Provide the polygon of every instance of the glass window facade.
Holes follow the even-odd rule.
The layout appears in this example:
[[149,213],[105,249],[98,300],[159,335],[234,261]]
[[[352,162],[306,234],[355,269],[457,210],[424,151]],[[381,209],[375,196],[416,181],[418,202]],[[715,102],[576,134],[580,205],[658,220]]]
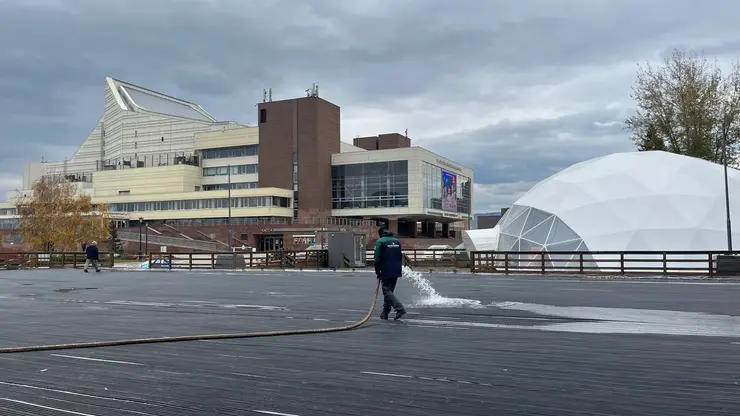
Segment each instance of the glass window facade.
[[19,225],[19,219],[17,218],[12,218],[8,219],[0,219],[0,229],[14,229],[18,227]]
[[472,215],[472,180],[467,177],[423,161],[423,204],[424,208],[460,213],[467,215]]
[[[251,174],[258,173],[258,164],[249,164],[245,165],[231,165],[231,175],[247,174]],[[229,174],[229,166],[221,166],[219,167],[215,167],[203,168],[203,176],[223,176]]]
[[[154,211],[185,210],[216,209],[228,208],[228,198],[212,198],[208,199],[143,202],[117,203],[112,203],[107,206],[110,212],[131,212]],[[271,196],[258,196],[254,197],[231,197],[231,208],[237,208],[262,207],[289,207],[290,198]]]
[[207,149],[203,151],[203,159],[214,159],[229,158],[251,156],[258,156],[258,145],[248,145],[246,146],[242,146],[232,147],[213,149]]
[[2,239],[5,244],[18,244],[23,243],[23,240],[22,235],[18,234],[4,234]]
[[293,196],[293,218],[296,219],[298,218],[299,208],[298,210],[299,204],[298,175],[298,156],[297,152],[293,152],[292,159],[292,170]]
[[[254,189],[258,188],[258,182],[243,182],[235,183],[231,182],[231,190],[242,189]],[[202,187],[203,191],[224,190],[228,190],[228,184],[212,184],[210,185],[203,185]]]
[[407,207],[409,203],[408,190],[408,161],[393,161],[389,162],[382,162],[332,166],[332,193],[333,209],[376,208]]
[[[219,218],[206,218],[184,219],[172,219],[163,221],[166,223],[173,226],[211,226],[226,225],[229,223],[229,219],[225,217]],[[291,217],[231,217],[231,225],[267,224],[287,224],[291,223]],[[132,225],[137,226],[138,222]]]

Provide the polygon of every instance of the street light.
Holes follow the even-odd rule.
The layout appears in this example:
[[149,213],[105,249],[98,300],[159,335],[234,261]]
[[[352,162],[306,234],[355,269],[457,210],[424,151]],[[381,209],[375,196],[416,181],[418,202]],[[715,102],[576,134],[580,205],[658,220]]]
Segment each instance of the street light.
[[142,235],[143,217],[140,217],[139,220],[139,260],[143,259],[142,258]]
[[726,226],[728,249],[728,253],[732,254],[733,249],[732,242],[732,232],[730,208],[728,177],[727,143],[727,127],[723,127],[722,144],[722,155],[724,170],[725,199],[726,211]]
[[232,186],[231,179],[231,170],[232,168],[230,164],[228,167],[228,244],[229,252],[233,251],[232,248],[232,239],[233,235],[232,226],[232,216],[231,209],[232,203],[231,190]]
[[144,234],[145,236],[144,252],[148,258],[149,253],[148,250],[148,223],[145,222]]

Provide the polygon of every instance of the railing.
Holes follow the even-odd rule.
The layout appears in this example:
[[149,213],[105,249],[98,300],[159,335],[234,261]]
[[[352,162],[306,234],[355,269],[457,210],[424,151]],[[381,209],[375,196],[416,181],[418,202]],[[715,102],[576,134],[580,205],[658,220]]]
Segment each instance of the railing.
[[365,227],[377,227],[380,223],[375,220],[367,220],[353,219],[342,217],[299,217],[291,221],[291,224],[298,225],[331,225],[342,226]]
[[197,155],[191,153],[179,152],[163,152],[159,153],[142,155],[137,157],[130,157],[107,159],[103,161],[96,161],[96,167],[97,171],[126,169],[176,165],[181,164],[195,166],[201,166],[202,159]]
[[194,250],[210,251],[217,252],[219,246],[217,243],[213,242],[198,240],[191,240],[184,238],[155,235],[149,232],[148,236],[136,232],[122,231],[118,231],[118,238],[122,240],[136,242],[141,239],[142,243],[147,242],[151,244],[166,246],[170,246],[193,249]]
[[[341,217],[304,217],[300,218],[284,217],[236,217],[232,219],[232,225],[238,226],[261,225],[285,225],[308,226],[338,226],[367,227],[374,228],[379,226],[379,222],[375,220],[360,220]],[[166,223],[177,227],[219,227],[227,225],[229,221],[225,218],[217,219],[188,219],[166,220]],[[151,224],[155,226],[159,224]]]
[[[209,240],[210,241],[220,245],[222,247],[229,248],[229,245],[219,240],[214,238],[203,232],[199,230],[195,231],[201,236]],[[233,239],[241,243],[245,243],[240,240],[232,236],[232,240]]]
[[190,270],[199,269],[245,269],[249,268],[272,269],[322,269],[328,267],[328,250],[307,250],[303,251],[246,252],[204,253],[189,253],[185,254],[169,253],[152,253],[148,255],[147,263],[150,269],[186,269]]
[[[86,261],[86,254],[82,252],[62,252],[58,253],[42,252],[0,252],[0,268],[5,269],[49,268],[63,268],[67,267],[78,268],[83,267]],[[114,263],[114,257],[113,253],[99,252],[100,266],[107,267],[112,267]]]
[[478,251],[470,253],[471,260],[470,267],[472,273],[536,274],[603,274],[638,275],[642,274],[679,275],[740,275],[740,253],[683,251],[653,252],[649,251],[621,252],[608,251],[594,252],[511,252]]
[[[470,262],[466,250],[462,249],[402,249],[404,256],[406,265],[413,268],[448,269],[466,269],[470,268]],[[374,249],[368,249],[366,252],[366,263],[371,266],[374,264]]]

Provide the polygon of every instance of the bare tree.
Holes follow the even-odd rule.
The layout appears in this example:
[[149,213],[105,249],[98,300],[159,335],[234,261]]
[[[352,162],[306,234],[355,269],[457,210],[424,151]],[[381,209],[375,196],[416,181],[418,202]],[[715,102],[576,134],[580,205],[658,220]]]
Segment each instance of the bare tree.
[[79,194],[75,186],[61,176],[45,176],[35,183],[30,194],[19,197],[16,202],[19,218],[19,228],[24,240],[30,243],[36,250],[51,251],[75,251],[79,249],[81,242],[107,239],[109,234],[106,208],[102,205],[95,210],[89,196]]
[[662,150],[700,158],[718,163],[722,163],[722,144],[723,134],[727,134],[728,148],[728,162],[733,166],[737,160],[740,137],[740,64],[734,62],[729,74],[725,77],[716,62],[710,64],[706,58],[694,52],[687,53],[676,50],[666,58],[662,67],[654,68],[648,63],[645,67],[640,66],[631,95],[638,107],[635,115],[625,120],[626,128],[632,132],[632,139],[639,150]]

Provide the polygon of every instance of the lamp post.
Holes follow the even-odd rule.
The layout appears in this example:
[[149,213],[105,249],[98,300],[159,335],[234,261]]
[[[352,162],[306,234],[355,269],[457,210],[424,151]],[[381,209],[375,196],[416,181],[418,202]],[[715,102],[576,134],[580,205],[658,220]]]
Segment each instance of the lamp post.
[[231,164],[228,167],[228,246],[230,253],[232,250],[232,237],[233,235],[231,213],[232,202],[231,191],[232,186],[231,179]]
[[729,196],[728,173],[727,146],[727,128],[723,126],[722,147],[722,153],[724,173],[725,198],[726,212],[726,227],[728,247],[728,253],[731,254],[733,250],[732,241],[732,229],[731,225],[730,202]]
[[143,259],[142,258],[142,231],[143,219],[141,216],[139,219],[139,260]]
[[144,227],[145,225],[144,231],[145,235],[145,239],[144,252],[148,258],[149,253],[148,250],[148,223],[145,222]]

